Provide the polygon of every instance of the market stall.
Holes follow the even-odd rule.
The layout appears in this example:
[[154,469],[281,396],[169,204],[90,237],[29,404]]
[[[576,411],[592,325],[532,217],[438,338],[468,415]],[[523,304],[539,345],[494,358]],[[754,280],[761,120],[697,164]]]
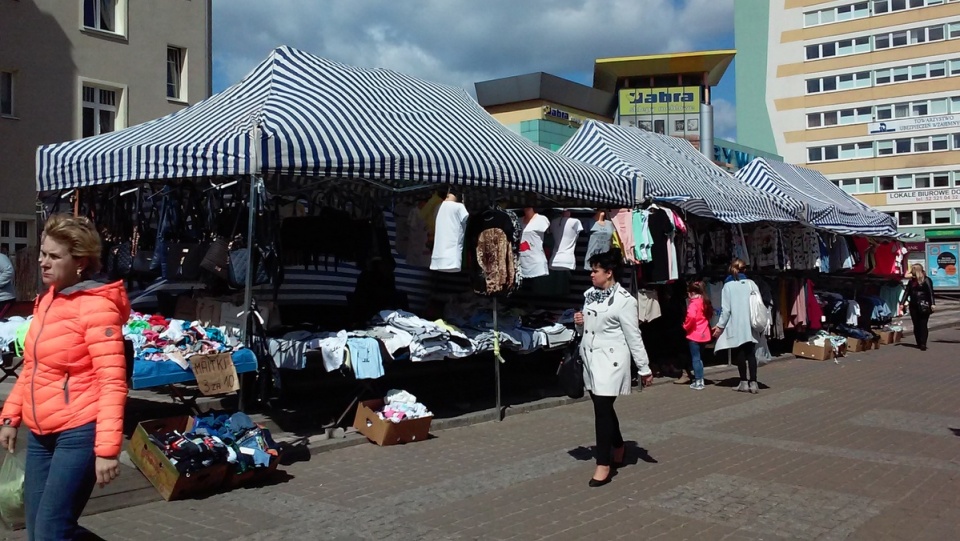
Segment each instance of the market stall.
[[[310,243],[310,265],[317,266],[316,252],[332,255],[335,268],[341,256],[362,273],[374,259],[373,254],[340,253],[336,242],[317,245],[316,240],[340,239],[345,220],[370,226],[371,235],[387,236],[381,209],[439,186],[455,186],[476,211],[495,210],[498,203],[536,200],[536,205],[632,205],[637,198],[633,180],[550,152],[509,131],[486,113],[461,89],[426,82],[387,70],[357,68],[333,62],[287,47],[280,47],[238,84],[200,103],[163,118],[102,136],[42,147],[38,151],[38,190],[43,194],[83,189],[101,199],[99,188],[124,182],[133,186],[110,197],[144,197],[143,182],[168,185],[152,191],[152,204],[160,206],[159,214],[134,232],[155,228],[154,261],[149,265],[168,282],[199,291],[210,284],[200,283],[200,262],[219,241],[222,254],[246,253],[244,279],[229,275],[232,289],[244,292],[239,330],[246,334],[257,283],[273,290],[282,302],[282,285],[294,281],[278,272],[260,274],[260,262],[280,256],[279,241],[269,257],[262,252],[263,246],[284,236],[285,231],[262,232],[258,224],[273,223],[287,205],[294,209],[283,221],[298,220],[301,227],[287,228],[293,240],[282,251],[288,254]],[[233,183],[234,196],[222,200],[247,211],[245,221],[197,209],[198,202],[224,192]],[[136,260],[140,251],[122,231],[113,231],[113,242]],[[239,232],[242,249],[226,242]],[[260,361],[260,376],[273,370]],[[173,248],[179,257],[169,259]]]

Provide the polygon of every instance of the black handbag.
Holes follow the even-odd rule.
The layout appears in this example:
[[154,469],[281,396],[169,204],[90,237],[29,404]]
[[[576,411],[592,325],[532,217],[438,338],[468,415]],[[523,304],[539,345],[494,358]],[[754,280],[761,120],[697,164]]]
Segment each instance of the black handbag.
[[200,265],[202,269],[206,270],[218,278],[224,281],[228,281],[232,273],[230,268],[231,264],[230,245],[230,240],[226,238],[218,238],[211,243],[204,256]]
[[169,243],[166,247],[166,265],[164,279],[177,282],[186,281],[197,281],[200,277],[200,266],[208,247],[202,243]]
[[563,354],[563,358],[557,372],[558,380],[561,390],[568,396],[574,399],[578,399],[584,396],[584,387],[585,387],[583,375],[584,366],[580,354],[580,340],[578,339],[568,344],[564,350]]

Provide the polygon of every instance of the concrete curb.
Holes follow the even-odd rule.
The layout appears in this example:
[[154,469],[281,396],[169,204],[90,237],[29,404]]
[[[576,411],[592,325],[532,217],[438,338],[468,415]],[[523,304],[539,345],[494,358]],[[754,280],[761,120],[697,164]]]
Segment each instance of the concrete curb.
[[[350,432],[341,438],[332,438],[325,434],[306,437],[307,445],[311,455],[323,453],[368,443],[368,439],[356,432]],[[461,416],[445,419],[435,419],[431,425],[431,433],[498,420],[497,412],[488,409],[483,411],[470,413]],[[586,397],[579,399],[573,399],[566,397],[551,397],[528,403],[506,406],[504,413],[504,418],[587,401]],[[709,375],[717,375],[738,371],[735,365],[718,365],[705,368],[705,373]],[[929,331],[936,331],[960,325],[960,317],[930,325]],[[762,364],[767,364],[799,359],[794,354],[783,354]],[[653,386],[672,384],[672,379],[663,377],[661,381],[654,381]],[[940,313],[956,312],[960,315],[960,308]],[[914,332],[904,332],[904,336],[912,336]],[[292,441],[303,441],[302,437]]]

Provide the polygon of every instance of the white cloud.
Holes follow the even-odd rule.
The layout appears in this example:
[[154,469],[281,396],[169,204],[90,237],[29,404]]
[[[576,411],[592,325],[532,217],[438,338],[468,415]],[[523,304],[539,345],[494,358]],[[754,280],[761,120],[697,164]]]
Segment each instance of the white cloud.
[[725,99],[719,98],[715,98],[712,100],[714,116],[714,130],[715,136],[729,141],[735,141],[736,137],[736,110],[734,104]]
[[273,0],[215,0],[214,5],[214,44],[215,88],[219,90],[241,78],[278,45],[289,45],[334,60],[358,66],[387,68],[429,80],[461,86],[472,91],[474,82],[538,71],[569,74],[578,72],[583,80],[591,80],[594,59],[601,57],[627,56],[700,49],[733,33],[733,0],[491,0],[480,2],[452,2],[448,0],[391,1],[379,0]]

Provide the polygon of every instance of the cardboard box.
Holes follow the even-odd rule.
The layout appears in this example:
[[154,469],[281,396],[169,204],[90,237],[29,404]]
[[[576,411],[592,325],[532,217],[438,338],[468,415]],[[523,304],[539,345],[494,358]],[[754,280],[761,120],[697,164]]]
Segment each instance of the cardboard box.
[[[834,351],[830,345],[818,346],[800,341],[794,343],[793,354],[798,357],[815,360],[829,360],[834,358]],[[836,353],[836,356],[842,356],[846,350],[846,345],[842,345]]]
[[903,337],[903,332],[901,331],[896,331],[894,335],[894,343],[899,343],[902,341]]
[[242,473],[237,473],[234,465],[231,465],[226,474],[223,484],[224,489],[230,490],[259,482],[270,476],[276,471],[280,459],[276,456],[272,456],[268,467],[264,468],[256,468],[250,469]]
[[849,338],[848,336],[846,345],[847,347],[847,351],[852,353],[857,352],[861,352],[866,351],[873,347],[870,340],[863,339]]
[[173,431],[187,432],[192,428],[193,418],[188,415],[163,419],[146,421],[139,423],[129,443],[128,453],[132,461],[155,487],[166,501],[182,499],[217,490],[223,485],[228,469],[228,464],[219,464],[188,475],[181,474],[160,449],[149,439],[148,435]]
[[886,345],[895,343],[895,335],[898,333],[891,331],[878,331],[877,334],[879,335],[880,339],[879,338],[880,344]]
[[375,443],[381,446],[425,440],[429,437],[429,429],[433,417],[406,420],[396,423],[380,419],[376,412],[383,408],[385,402],[381,399],[359,402],[357,410],[354,427],[362,434]]

